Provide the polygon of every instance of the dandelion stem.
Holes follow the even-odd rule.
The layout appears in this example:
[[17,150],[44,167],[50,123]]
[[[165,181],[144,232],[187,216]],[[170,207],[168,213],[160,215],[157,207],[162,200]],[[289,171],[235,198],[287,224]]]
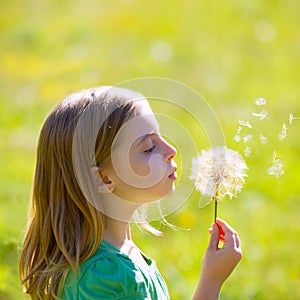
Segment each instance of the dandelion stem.
[[216,195],[214,198],[213,196],[214,202],[214,221],[216,224],[217,213],[217,209],[218,201]]

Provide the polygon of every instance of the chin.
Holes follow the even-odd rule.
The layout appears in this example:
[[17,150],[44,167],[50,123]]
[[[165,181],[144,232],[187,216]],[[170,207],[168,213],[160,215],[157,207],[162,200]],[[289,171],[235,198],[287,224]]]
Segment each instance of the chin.
[[174,195],[175,190],[175,186],[173,186],[171,190],[162,196],[160,199],[163,199],[168,197],[172,195],[173,193]]

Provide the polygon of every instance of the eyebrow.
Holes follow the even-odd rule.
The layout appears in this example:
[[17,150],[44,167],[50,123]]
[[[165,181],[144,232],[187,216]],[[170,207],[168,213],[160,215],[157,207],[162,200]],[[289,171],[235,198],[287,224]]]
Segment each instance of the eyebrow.
[[144,142],[147,138],[152,136],[154,135],[158,135],[158,133],[153,131],[153,132],[148,133],[143,135],[138,139],[137,144],[138,145],[139,145]]

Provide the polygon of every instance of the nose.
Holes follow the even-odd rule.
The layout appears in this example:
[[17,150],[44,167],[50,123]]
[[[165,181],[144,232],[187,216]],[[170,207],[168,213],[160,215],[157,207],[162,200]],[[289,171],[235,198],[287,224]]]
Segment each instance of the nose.
[[174,147],[168,143],[166,141],[165,143],[166,150],[166,154],[165,156],[167,161],[170,161],[171,160],[176,156],[177,152],[175,148],[176,147]]

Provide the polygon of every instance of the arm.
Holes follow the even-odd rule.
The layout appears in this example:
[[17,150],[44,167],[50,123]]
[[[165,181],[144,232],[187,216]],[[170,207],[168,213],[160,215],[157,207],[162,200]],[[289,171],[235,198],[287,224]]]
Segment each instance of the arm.
[[[215,300],[219,299],[220,290],[224,282],[232,272],[242,257],[242,253],[240,245],[240,241],[237,232],[221,219],[217,219],[210,230],[211,236],[209,244],[203,259],[199,282],[192,300]],[[223,241],[223,248],[218,247],[219,241]]]

